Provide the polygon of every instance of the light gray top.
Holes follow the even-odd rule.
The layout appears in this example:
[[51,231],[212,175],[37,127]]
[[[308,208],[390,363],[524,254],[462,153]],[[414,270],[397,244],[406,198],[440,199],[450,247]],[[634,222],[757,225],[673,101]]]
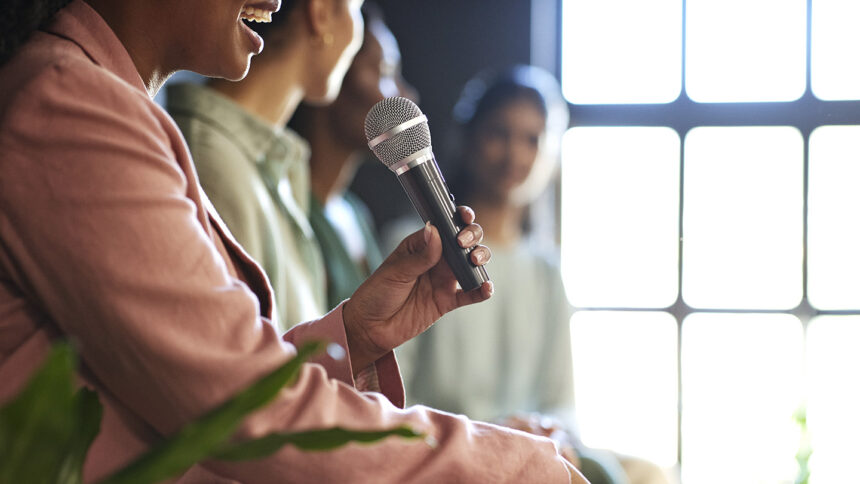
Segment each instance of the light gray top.
[[512,248],[494,247],[491,241],[485,241],[494,254],[487,268],[496,290],[491,300],[458,309],[444,316],[425,333],[405,344],[397,351],[409,404],[419,403],[456,413],[461,413],[478,420],[493,421],[518,412],[539,412],[556,416],[569,425],[573,425],[573,389],[570,322],[572,309],[566,297],[557,264],[525,242]]

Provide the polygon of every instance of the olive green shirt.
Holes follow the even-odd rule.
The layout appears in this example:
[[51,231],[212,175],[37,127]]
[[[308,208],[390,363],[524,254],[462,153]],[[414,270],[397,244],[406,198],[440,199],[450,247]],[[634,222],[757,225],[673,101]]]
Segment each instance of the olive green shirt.
[[320,249],[308,220],[310,206],[309,149],[307,143],[291,130],[274,128],[225,97],[203,85],[190,83],[169,85],[167,91],[167,108],[181,129],[190,148],[202,187],[238,242],[263,267],[273,287],[279,326],[285,330],[303,321],[319,318],[325,311],[325,269]]

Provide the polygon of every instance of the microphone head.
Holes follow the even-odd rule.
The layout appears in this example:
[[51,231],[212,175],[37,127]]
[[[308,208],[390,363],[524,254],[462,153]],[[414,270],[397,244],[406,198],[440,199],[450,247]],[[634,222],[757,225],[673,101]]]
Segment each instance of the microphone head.
[[367,114],[365,122],[365,132],[369,145],[375,154],[384,164],[390,168],[400,161],[418,152],[431,146],[431,139],[428,124],[423,114],[416,104],[410,100],[402,97],[391,97],[378,102]]

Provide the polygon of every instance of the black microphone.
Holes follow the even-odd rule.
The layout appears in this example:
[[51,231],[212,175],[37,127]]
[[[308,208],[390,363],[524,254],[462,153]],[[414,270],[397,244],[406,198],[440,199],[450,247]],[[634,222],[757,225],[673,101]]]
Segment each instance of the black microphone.
[[417,212],[425,222],[429,222],[438,228],[443,246],[443,255],[462,289],[468,291],[479,287],[489,278],[483,266],[474,266],[469,257],[470,250],[459,247],[456,237],[465,225],[457,214],[453,196],[450,192],[440,171],[432,151],[430,134],[427,119],[415,103],[403,97],[391,97],[378,102],[368,113],[365,122],[365,132],[369,147],[374,153],[397,177]]

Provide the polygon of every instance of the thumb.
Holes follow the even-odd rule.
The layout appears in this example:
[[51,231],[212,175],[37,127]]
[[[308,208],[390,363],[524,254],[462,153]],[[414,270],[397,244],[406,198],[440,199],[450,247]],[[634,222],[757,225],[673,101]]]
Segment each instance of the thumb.
[[387,272],[391,271],[389,276],[404,282],[409,282],[413,281],[436,265],[441,257],[442,247],[441,241],[438,231],[434,226],[427,222],[423,228],[404,239],[386,261],[385,265],[389,266]]

